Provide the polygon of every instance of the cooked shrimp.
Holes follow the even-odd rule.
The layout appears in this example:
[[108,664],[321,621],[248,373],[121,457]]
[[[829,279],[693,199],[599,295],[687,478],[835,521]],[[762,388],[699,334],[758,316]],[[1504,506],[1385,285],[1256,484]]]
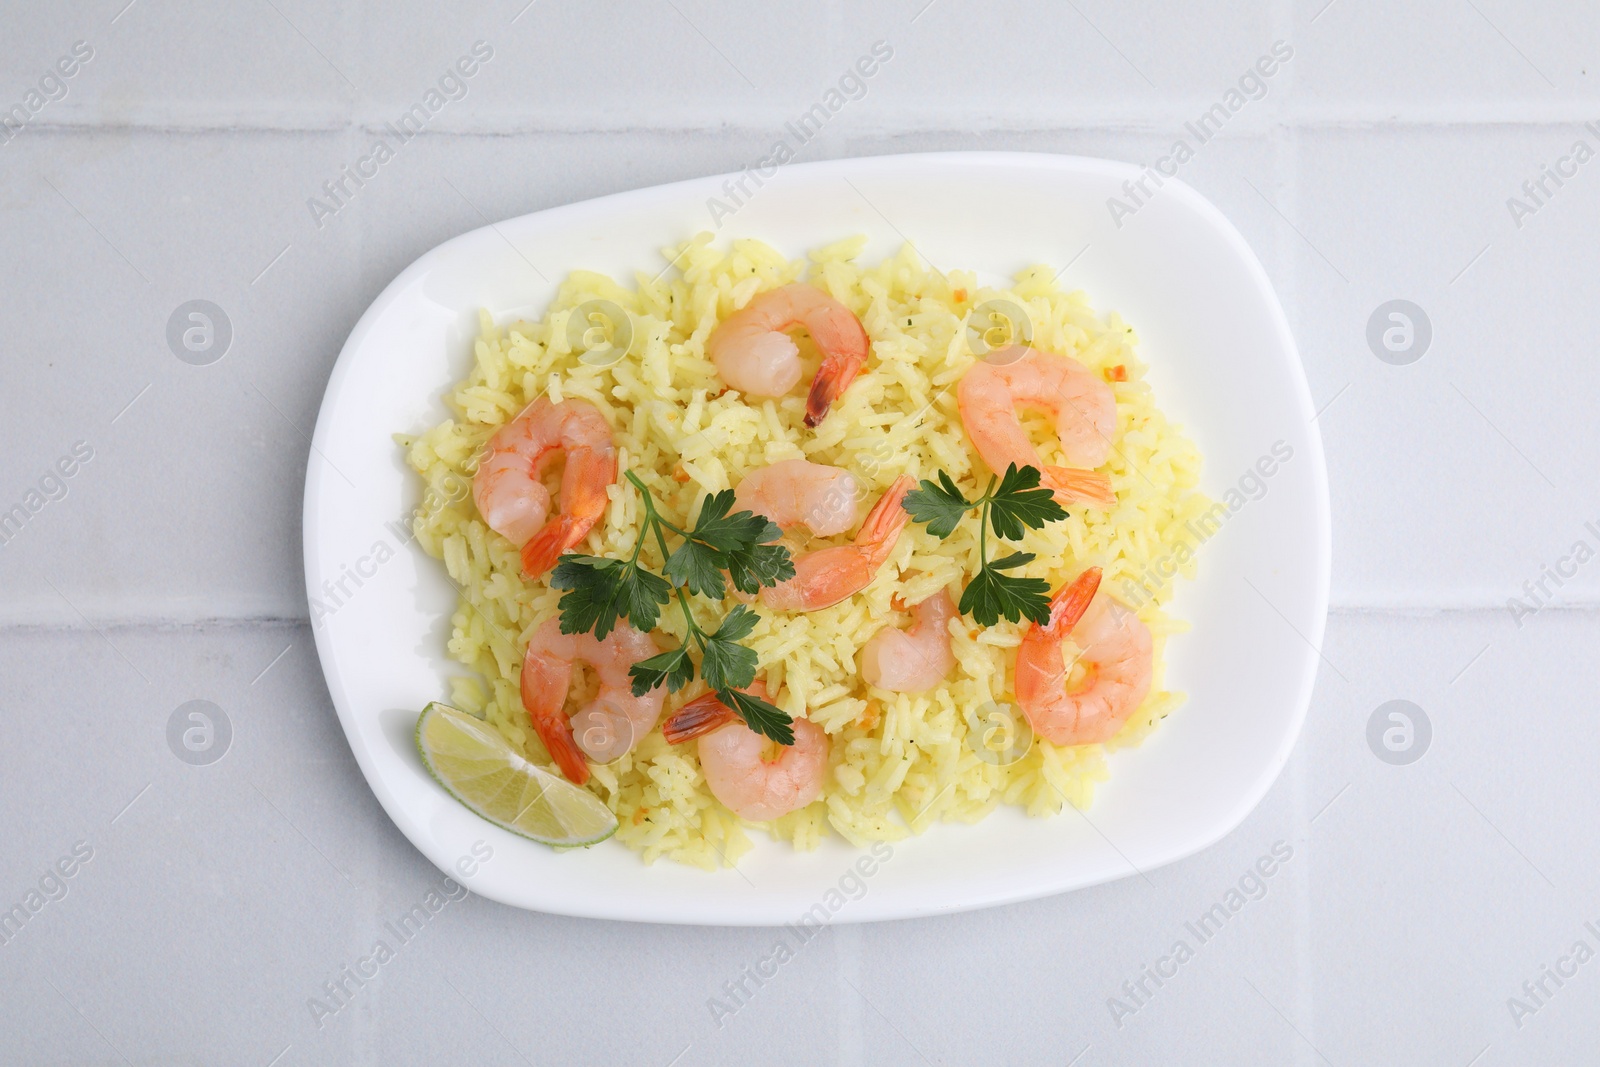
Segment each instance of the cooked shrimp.
[[909,629],[902,631],[890,626],[879,631],[868,640],[862,651],[861,676],[869,685],[892,692],[907,693],[924,693],[944,680],[955,663],[948,624],[957,614],[957,607],[946,591],[942,589],[913,608],[915,622]]
[[[1151,686],[1153,657],[1151,633],[1133,611],[1103,592],[1097,593],[1101,575],[1100,568],[1090,568],[1054,595],[1049,624],[1030,626],[1023,634],[1017,656],[1014,689],[1017,700],[1036,734],[1055,745],[1081,745],[1109,741],[1143,701]],[[1068,669],[1063,660],[1062,643],[1069,636],[1082,651],[1077,661],[1087,668],[1084,678],[1068,690]]]
[[800,459],[790,459],[753,470],[743,478],[735,490],[735,507],[766,516],[783,529],[803,525],[816,535],[831,536],[843,533],[855,524],[861,486],[849,471]]
[[[737,715],[711,692],[685,704],[663,727],[664,734],[672,744],[699,736],[698,751],[702,771],[713,795],[736,815],[751,821],[766,822],[808,805],[820,795],[826,774],[831,744],[824,730],[806,719],[793,720],[794,744],[774,747],[777,751],[768,756],[769,740],[738,721]],[[765,699],[766,689],[757,681],[748,691]]]
[[797,283],[757,294],[748,304],[718,325],[707,341],[707,351],[722,377],[733,388],[754,396],[771,397],[786,395],[799,380],[802,371],[797,344],[785,332],[803,325],[824,356],[807,395],[805,423],[814,428],[824,417],[833,401],[849,386],[866,363],[870,343],[861,322],[849,308],[814,286]]
[[[565,776],[581,786],[590,777],[584,754],[597,764],[619,759],[653,728],[663,707],[666,690],[659,685],[642,696],[634,696],[628,668],[660,651],[652,637],[623,622],[601,641],[590,634],[564,635],[554,617],[538,628],[529,643],[521,672],[521,696],[531,722]],[[562,713],[576,661],[583,661],[595,669],[599,685],[597,697],[568,720]]]
[[[995,473],[1003,473],[1010,464],[1040,468],[1044,485],[1053,489],[1062,503],[1080,502],[1108,508],[1116,503],[1108,477],[1093,470],[1106,462],[1116,424],[1115,399],[1110,387],[1073,358],[1021,346],[1009,346],[990,353],[964,373],[956,394],[963,425],[982,459]],[[1052,416],[1063,453],[1071,467],[1045,466],[1020,422],[1017,407],[1041,408]]]
[[[489,527],[520,546],[524,572],[532,578],[553,567],[560,554],[580,543],[604,512],[608,487],[617,480],[617,459],[610,428],[601,412],[586,400],[570,399],[555,403],[541,396],[495,433],[474,477],[473,492],[478,509]],[[541,481],[541,472],[559,449],[567,457],[560,490],[560,516],[547,522],[551,496]]]
[[867,586],[887,559],[910,516],[902,507],[902,501],[914,484],[910,476],[900,476],[870,510],[852,544],[824,548],[800,555],[794,561],[796,573],[793,578],[762,590],[761,599],[766,606],[778,610],[817,610],[840,602]]
[[[704,735],[736,719],[736,714],[722,702],[715,691],[708,691],[686,702],[662,724],[663,737],[670,744],[678,744]],[[770,699],[764,682],[757,678],[750,686],[740,691],[764,700]]]

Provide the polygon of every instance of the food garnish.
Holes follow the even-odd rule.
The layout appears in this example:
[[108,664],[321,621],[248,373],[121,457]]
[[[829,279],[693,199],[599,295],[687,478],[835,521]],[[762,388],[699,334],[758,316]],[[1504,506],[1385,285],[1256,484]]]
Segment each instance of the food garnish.
[[424,709],[415,728],[414,740],[426,769],[452,796],[484,819],[512,832],[555,847],[589,846],[610,837],[619,826],[616,817],[596,795],[532,764],[490,724],[435,701]]
[[[635,696],[664,683],[675,693],[694,680],[698,667],[690,655],[691,646],[700,653],[699,673],[722,702],[738,713],[750,729],[783,745],[793,745],[792,718],[776,706],[745,691],[754,681],[758,655],[742,642],[759,622],[759,614],[744,604],[736,605],[710,630],[697,623],[689,604],[690,594],[720,601],[727,595],[727,586],[751,595],[794,576],[794,566],[787,549],[777,543],[783,531],[768,518],[748,511],[731,511],[735,492],[727,489],[706,499],[692,528],[684,529],[663,517],[647,485],[631,471],[625,475],[639,491],[646,518],[631,557],[624,559],[569,553],[562,556],[551,576],[552,587],[566,590],[559,603],[561,631],[570,634],[592,632],[602,640],[622,618],[645,633],[654,629],[663,606],[676,598],[682,611],[686,633],[683,645],[636,663],[630,670]],[[653,535],[665,561],[660,575],[639,564],[641,548]],[[669,547],[666,535],[670,532],[682,540],[675,549]]]
[[1043,579],[1006,574],[1035,560],[1034,553],[1016,552],[994,560],[987,559],[987,533],[991,528],[998,539],[1019,540],[1025,528],[1037,529],[1068,517],[1050,489],[1040,488],[1041,472],[1036,467],[1011,464],[1001,478],[991,477],[982,497],[968,501],[946,471],[939,471],[937,482],[925,479],[907,495],[902,505],[915,522],[925,523],[930,534],[941,539],[949,537],[969,512],[980,510],[979,549],[979,571],[964,588],[958,608],[983,626],[993,626],[1003,617],[1015,623],[1024,618],[1043,625],[1050,616],[1049,583]]

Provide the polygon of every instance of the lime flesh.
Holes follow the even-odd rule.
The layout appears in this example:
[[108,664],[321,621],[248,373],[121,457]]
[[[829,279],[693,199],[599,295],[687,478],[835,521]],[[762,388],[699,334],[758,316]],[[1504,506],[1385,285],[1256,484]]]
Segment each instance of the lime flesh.
[[430,774],[457,800],[485,819],[509,831],[554,847],[590,846],[609,837],[617,830],[618,820],[597,796],[565,779],[533,765],[519,753],[491,725],[442,703],[432,702],[420,714],[415,734],[418,751]]

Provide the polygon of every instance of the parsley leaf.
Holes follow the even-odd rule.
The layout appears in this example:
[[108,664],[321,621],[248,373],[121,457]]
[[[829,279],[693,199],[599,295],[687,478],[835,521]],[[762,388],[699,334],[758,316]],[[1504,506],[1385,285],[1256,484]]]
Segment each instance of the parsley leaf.
[[569,634],[593,632],[597,638],[604,639],[621,619],[629,621],[637,628],[646,631],[654,628],[662,606],[670,600],[670,587],[664,579],[640,567],[634,561],[572,554],[561,556],[551,578],[551,586],[569,591],[560,600],[561,632]]
[[1068,513],[1055,500],[1053,491],[1040,487],[1041,475],[1039,469],[1031,466],[1019,468],[1011,464],[990,499],[990,522],[997,537],[1009,540],[1020,539],[1024,528],[1041,528],[1049,522],[1065,519]]
[[629,671],[632,682],[632,691],[635,696],[641,696],[664,682],[671,692],[679,691],[693,679],[696,667],[689,655],[687,645],[654,656],[634,664]]
[[924,479],[918,488],[907,493],[901,505],[912,517],[913,521],[927,524],[929,533],[938,538],[946,538],[954,531],[966,513],[983,501],[967,502],[946,471],[939,471],[939,483]]
[[968,584],[962,595],[958,610],[971,616],[981,625],[993,627],[1002,616],[1013,622],[1026,618],[1038,624],[1047,623],[1050,615],[1049,584],[1042,578],[1029,578],[1006,575],[990,566],[984,566]]
[[793,577],[795,573],[793,561],[786,547],[772,543],[782,537],[782,530],[770,520],[764,520],[765,524],[749,547],[724,553],[729,578],[735,589],[754,596],[763,587],[772,586]]
[[747,605],[736,605],[723,619],[711,637],[728,640],[741,640],[751,634],[761,617]]
[[734,690],[717,690],[718,699],[739,715],[751,730],[786,746],[794,744],[793,719],[781,709],[751,694]]
[[747,511],[729,513],[735,498],[734,490],[728,489],[709,497],[703,505],[694,528],[688,535],[691,539],[705,544],[718,552],[728,552],[746,548],[755,543],[758,536],[764,532],[769,523],[766,518]]
[[[736,605],[709,634],[695,619],[687,597],[698,594],[722,600],[729,584],[748,595],[792,577],[796,571],[788,550],[778,543],[783,531],[766,517],[747,511],[733,511],[734,493],[729,489],[706,499],[692,529],[684,530],[661,516],[648,485],[631,470],[625,476],[639,491],[646,518],[630,559],[617,559],[570,553],[562,556],[550,579],[553,588],[566,590],[559,603],[561,631],[568,634],[590,633],[603,640],[624,620],[646,633],[655,627],[662,607],[676,598],[683,613],[685,638],[681,645],[631,665],[629,672],[633,694],[641,696],[662,684],[675,693],[701,673],[710,687],[755,730],[786,745],[794,743],[790,717],[768,702],[738,690],[753,684],[759,659],[754,650],[740,643],[751,634],[761,617],[747,605]],[[642,547],[652,537],[664,560],[660,575],[639,564]],[[668,547],[668,532],[682,539],[676,549]],[[699,651],[699,666],[691,654]]]
[[691,594],[720,599],[726,595],[722,554],[708,546],[693,540],[685,542],[672,552],[666,561],[663,571],[672,584],[686,586]]
[[728,513],[735,499],[732,489],[708,497],[693,529],[684,533],[685,541],[669,557],[663,570],[672,583],[686,586],[691,593],[721,599],[727,594],[722,571],[726,571],[735,588],[751,595],[794,574],[787,549],[771,543],[783,536],[780,528],[765,517],[746,511]]
[[907,494],[903,505],[914,521],[925,523],[930,534],[943,539],[951,535],[969,511],[979,510],[979,569],[962,593],[958,609],[985,627],[995,625],[1001,617],[1016,622],[1024,618],[1040,624],[1049,621],[1049,586],[1046,580],[1005,574],[1035,560],[1034,553],[1015,552],[991,561],[987,557],[987,532],[991,527],[998,538],[1011,541],[1022,537],[1025,530],[1066,518],[1068,513],[1055,501],[1053,491],[1040,487],[1041,471],[1036,467],[1011,464],[1001,478],[991,478],[983,494],[976,500],[967,500],[947,472],[939,471],[938,482],[923,480],[918,489]]
[[754,680],[758,660],[754,650],[736,642],[708,639],[703,648],[701,671],[708,684],[717,689],[750,685]]
[[750,634],[759,620],[759,615],[745,605],[738,605],[724,617],[716,632],[703,636],[701,672],[710,688],[720,691],[745,687],[753,683],[758,660],[755,651],[739,642]]

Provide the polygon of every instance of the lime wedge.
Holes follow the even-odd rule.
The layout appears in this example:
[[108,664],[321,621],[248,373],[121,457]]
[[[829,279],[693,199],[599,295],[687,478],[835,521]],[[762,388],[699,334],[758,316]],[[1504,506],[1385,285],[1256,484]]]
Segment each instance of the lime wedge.
[[431,775],[456,799],[485,819],[505,829],[544,844],[561,847],[588,846],[610,837],[618,827],[617,819],[598,797],[577,785],[532,765],[490,725],[449,706],[435,702],[428,704],[419,718],[414,737],[421,757]]

